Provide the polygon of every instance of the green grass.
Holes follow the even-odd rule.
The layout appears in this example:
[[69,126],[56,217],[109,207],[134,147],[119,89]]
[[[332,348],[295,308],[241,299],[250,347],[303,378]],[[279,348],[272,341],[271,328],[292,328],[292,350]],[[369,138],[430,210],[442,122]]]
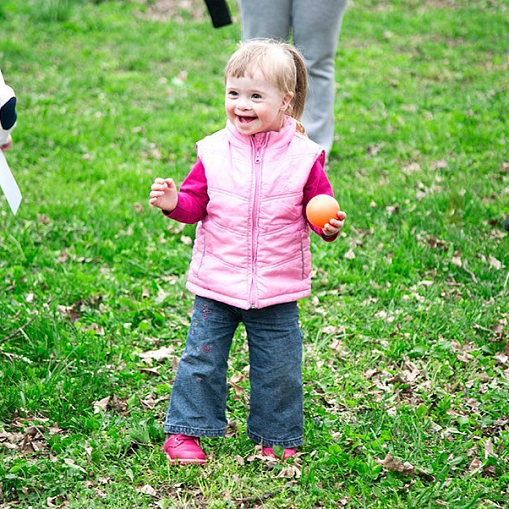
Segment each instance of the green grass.
[[[243,331],[239,330],[232,352],[230,374],[238,387],[230,391],[228,405],[231,427],[227,439],[203,441],[212,458],[207,467],[171,468],[161,452],[163,420],[193,301],[184,288],[194,228],[179,229],[146,204],[153,177],[170,175],[180,182],[194,163],[194,142],[224,125],[222,68],[240,36],[239,15],[232,1],[237,24],[215,31],[198,1],[189,12],[184,3],[163,21],[152,20],[157,1],[3,0],[0,6],[2,72],[18,94],[19,114],[14,146],[7,156],[24,196],[18,216],[13,217],[4,199],[0,200],[0,503],[2,507],[133,508],[205,507],[504,508],[509,498],[509,291],[509,240],[501,225],[509,211],[509,124],[508,5],[502,1],[355,1],[345,16],[337,60],[337,142],[329,160],[329,172],[338,200],[349,216],[341,241],[329,245],[313,238],[314,269],[313,297],[301,302],[301,320],[306,339],[304,366],[306,441],[298,458],[285,465],[261,462],[245,433],[248,362]],[[172,352],[163,360],[144,361],[138,354],[169,346]],[[104,411],[96,403],[110,396]]]

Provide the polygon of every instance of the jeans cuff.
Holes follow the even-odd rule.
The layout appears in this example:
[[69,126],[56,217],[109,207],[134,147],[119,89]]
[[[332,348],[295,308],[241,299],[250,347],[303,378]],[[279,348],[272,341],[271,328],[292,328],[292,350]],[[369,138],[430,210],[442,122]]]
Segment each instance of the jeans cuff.
[[249,430],[247,432],[249,438],[257,444],[261,443],[263,447],[268,447],[279,446],[285,448],[295,448],[303,444],[303,436],[297,437],[293,439],[289,439],[283,440],[276,439],[263,437]]
[[207,437],[211,438],[222,437],[226,435],[226,429],[206,429],[194,428],[182,426],[168,425],[164,425],[164,432],[167,434],[180,434],[193,437]]

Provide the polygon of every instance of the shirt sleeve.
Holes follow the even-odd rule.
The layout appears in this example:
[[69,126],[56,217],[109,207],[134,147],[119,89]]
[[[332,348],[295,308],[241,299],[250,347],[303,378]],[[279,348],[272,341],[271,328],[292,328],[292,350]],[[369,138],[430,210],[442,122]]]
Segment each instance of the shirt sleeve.
[[[325,157],[323,153],[322,156],[317,159],[312,168],[304,189],[303,200],[303,213],[305,217],[306,206],[312,198],[318,195],[323,194],[334,196],[332,188],[324,169]],[[325,236],[320,228],[316,227],[308,222],[312,230],[325,240],[325,241],[330,242],[334,241],[337,237],[337,235],[333,236]]]
[[180,187],[178,195],[178,200],[176,208],[172,212],[162,211],[166,216],[177,221],[188,224],[193,224],[204,219],[207,213],[207,206],[209,201],[208,188],[204,166],[199,158]]

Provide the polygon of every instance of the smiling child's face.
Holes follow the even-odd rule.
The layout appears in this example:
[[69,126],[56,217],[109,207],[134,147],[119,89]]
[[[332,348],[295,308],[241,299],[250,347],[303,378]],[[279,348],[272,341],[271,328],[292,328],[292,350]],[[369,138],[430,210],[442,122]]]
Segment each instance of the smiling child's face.
[[290,92],[285,94],[269,82],[260,70],[256,69],[251,76],[246,75],[242,77],[228,77],[226,81],[225,102],[225,107],[228,118],[240,133],[246,135],[252,135],[260,132],[279,131],[283,125],[284,119],[284,113],[287,109],[293,96]]

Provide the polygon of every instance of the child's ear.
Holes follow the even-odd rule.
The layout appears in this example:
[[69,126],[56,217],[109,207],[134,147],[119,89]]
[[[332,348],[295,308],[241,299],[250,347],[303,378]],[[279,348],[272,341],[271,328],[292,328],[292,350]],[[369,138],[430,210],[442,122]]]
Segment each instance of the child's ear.
[[283,99],[281,109],[283,112],[287,110],[290,105],[292,100],[294,96],[293,92],[288,92],[284,95]]

